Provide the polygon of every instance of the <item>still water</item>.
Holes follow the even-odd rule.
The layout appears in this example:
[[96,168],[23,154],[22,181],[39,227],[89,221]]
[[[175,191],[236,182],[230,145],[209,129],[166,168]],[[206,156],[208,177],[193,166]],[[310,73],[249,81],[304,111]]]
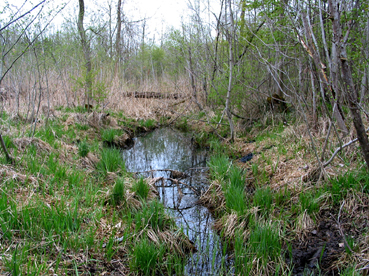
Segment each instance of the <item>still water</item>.
[[159,181],[157,188],[161,200],[164,204],[171,215],[175,217],[177,225],[183,228],[184,232],[196,246],[198,251],[189,256],[186,268],[186,275],[219,275],[220,269],[224,269],[225,260],[227,257],[223,252],[219,236],[212,229],[212,224],[214,219],[208,209],[198,204],[197,203],[200,193],[206,189],[208,185],[206,174],[207,170],[206,166],[207,156],[207,152],[194,149],[191,142],[191,136],[170,128],[161,128],[142,137],[136,138],[134,147],[123,152],[123,157],[128,171],[133,172],[139,172],[146,176],[171,178],[171,172],[166,170],[172,170],[184,172],[187,176],[181,179],[179,184],[175,186],[172,181],[168,180],[163,183]]

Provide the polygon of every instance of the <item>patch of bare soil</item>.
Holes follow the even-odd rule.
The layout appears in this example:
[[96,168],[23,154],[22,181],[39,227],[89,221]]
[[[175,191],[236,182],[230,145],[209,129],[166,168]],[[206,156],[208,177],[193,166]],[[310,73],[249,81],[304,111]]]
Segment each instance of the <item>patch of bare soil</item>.
[[303,239],[296,239],[292,244],[292,251],[293,275],[303,275],[304,271],[314,272],[318,272],[318,265],[326,275],[337,275],[337,268],[331,266],[337,261],[338,261],[339,257],[344,251],[344,241],[334,220],[329,218],[329,214],[322,214],[326,219],[321,220],[318,226],[307,233]]
[[[365,238],[364,234],[369,225],[368,214],[369,214],[368,203],[359,207],[354,214],[350,212],[350,206],[344,208],[340,211],[339,205],[333,209],[320,212],[316,226],[312,228],[304,234],[292,241],[292,256],[287,256],[287,262],[292,262],[293,266],[293,275],[315,275],[319,274],[319,270],[324,275],[339,275],[339,267],[345,267],[357,264],[368,258],[363,253],[362,246],[365,242]],[[367,195],[364,200],[367,201],[368,197]]]

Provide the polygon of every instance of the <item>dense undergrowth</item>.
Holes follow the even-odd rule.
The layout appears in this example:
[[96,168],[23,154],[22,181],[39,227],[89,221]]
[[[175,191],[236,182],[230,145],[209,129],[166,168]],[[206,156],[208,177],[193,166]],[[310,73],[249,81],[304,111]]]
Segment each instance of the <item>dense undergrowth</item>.
[[27,133],[34,127],[10,119],[7,114],[2,114],[3,126],[6,126],[8,135],[4,135],[5,144],[16,161],[11,165],[1,154],[0,176],[1,182],[0,211],[1,255],[1,274],[22,275],[88,275],[110,273],[151,275],[157,273],[169,276],[176,271],[179,275],[184,266],[183,256],[191,245],[181,230],[177,229],[173,219],[165,213],[163,205],[156,200],[155,188],[144,178],[135,179],[132,174],[126,172],[120,149],[104,146],[103,142],[115,139],[125,133],[148,131],[156,126],[156,122],[152,120],[138,122],[117,116],[118,120],[94,121],[85,113],[63,112],[59,117],[48,121],[47,127],[44,120],[37,124],[34,137],[28,138]]
[[[120,113],[113,114],[108,118],[93,118],[87,113],[74,113],[70,110],[59,110],[59,117],[38,123],[33,137],[29,137],[33,126],[10,118],[8,114],[1,115],[5,143],[15,160],[14,164],[8,163],[2,154],[0,163],[1,194],[0,198],[1,274],[24,275],[98,275],[103,274],[118,275],[184,275],[185,257],[194,247],[166,213],[162,204],[156,200],[155,188],[147,180],[126,172],[119,149],[105,146],[109,143],[167,124],[169,120],[133,120]],[[369,178],[357,149],[344,153],[317,178],[312,177],[315,168],[310,143],[297,122],[291,126],[276,122],[256,124],[249,132],[241,133],[234,143],[221,142],[218,136],[226,136],[226,127],[214,130],[187,117],[176,121],[176,127],[185,130],[195,130],[193,138],[196,145],[209,148],[211,155],[209,162],[211,185],[201,198],[200,202],[210,208],[217,219],[214,226],[221,236],[225,247],[232,254],[234,269],[224,268],[223,274],[252,275],[360,275],[360,269],[365,267],[368,256],[367,248],[368,234]],[[239,161],[241,157],[251,153],[251,159],[245,163]]]
[[[217,219],[215,227],[233,254],[235,275],[361,275],[362,269],[366,269],[368,253],[368,229],[369,178],[363,161],[357,150],[342,154],[336,163],[326,167],[324,173],[314,178],[314,157],[311,153],[309,140],[294,133],[298,126],[287,126],[281,124],[264,126],[264,130],[258,131],[229,145],[215,147],[209,162],[211,185],[201,199],[202,203],[212,209]],[[247,162],[241,162],[240,156],[246,155],[250,156]],[[231,146],[232,154],[228,153]]]

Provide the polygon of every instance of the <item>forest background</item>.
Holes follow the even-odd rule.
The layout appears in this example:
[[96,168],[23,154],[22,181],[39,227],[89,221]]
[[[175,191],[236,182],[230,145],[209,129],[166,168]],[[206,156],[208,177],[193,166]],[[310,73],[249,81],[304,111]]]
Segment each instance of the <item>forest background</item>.
[[[20,135],[34,137],[41,113],[46,117],[45,125],[54,111],[103,111],[119,112],[137,121],[150,119],[186,122],[192,118],[221,140],[234,146],[256,129],[261,131],[271,126],[287,127],[295,124],[303,127],[303,131],[293,135],[307,137],[309,155],[312,166],[304,179],[315,183],[328,178],[331,172],[329,167],[335,158],[339,158],[347,171],[351,165],[366,172],[369,167],[368,114],[369,5],[368,1],[311,0],[307,1],[271,0],[250,1],[244,0],[188,1],[188,14],[177,27],[152,29],[149,18],[137,18],[121,0],[98,3],[93,10],[83,0],[68,3],[77,7],[65,16],[66,4],[44,0],[36,4],[17,7],[6,2],[1,6],[0,33],[0,103],[0,112],[7,122],[22,122],[32,125],[22,131]],[[4,122],[0,135],[3,151],[10,162],[14,161],[8,151],[9,143],[1,137],[10,129]],[[355,141],[359,146],[348,162],[340,155],[346,148],[356,146]],[[55,18],[64,15],[63,22],[52,25]]]

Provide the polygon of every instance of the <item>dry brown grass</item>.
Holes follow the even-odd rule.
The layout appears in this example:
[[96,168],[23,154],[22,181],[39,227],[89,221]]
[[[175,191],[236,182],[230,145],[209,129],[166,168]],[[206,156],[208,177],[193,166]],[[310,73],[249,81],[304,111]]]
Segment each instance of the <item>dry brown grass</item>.
[[[106,82],[107,86],[106,97],[102,102],[91,101],[93,106],[100,104],[100,110],[123,111],[126,116],[131,118],[140,119],[157,118],[160,116],[172,116],[177,112],[184,112],[187,114],[196,108],[195,104],[189,99],[191,94],[189,81],[187,77],[180,79],[175,85],[170,79],[163,79],[159,82],[145,81],[141,86],[132,86],[130,83],[121,81],[116,79],[112,81]],[[48,79],[48,91],[46,83],[42,83],[43,91],[40,104],[38,101],[39,97],[38,92],[24,84],[20,87],[16,86],[8,80],[3,81],[3,89],[10,95],[2,105],[2,109],[9,114],[20,114],[23,120],[32,114],[33,104],[36,113],[39,105],[40,109],[39,114],[44,113],[49,101],[52,112],[51,116],[57,117],[61,114],[53,110],[59,107],[71,107],[84,106],[84,92],[80,89],[74,90],[72,80],[66,80],[62,82],[58,79]],[[180,99],[143,99],[131,97],[125,97],[124,94],[128,92],[136,92],[134,91],[143,92],[179,93]],[[19,95],[19,100],[17,103],[17,95]],[[183,100],[182,104],[176,105]],[[27,83],[34,83],[30,81]]]

